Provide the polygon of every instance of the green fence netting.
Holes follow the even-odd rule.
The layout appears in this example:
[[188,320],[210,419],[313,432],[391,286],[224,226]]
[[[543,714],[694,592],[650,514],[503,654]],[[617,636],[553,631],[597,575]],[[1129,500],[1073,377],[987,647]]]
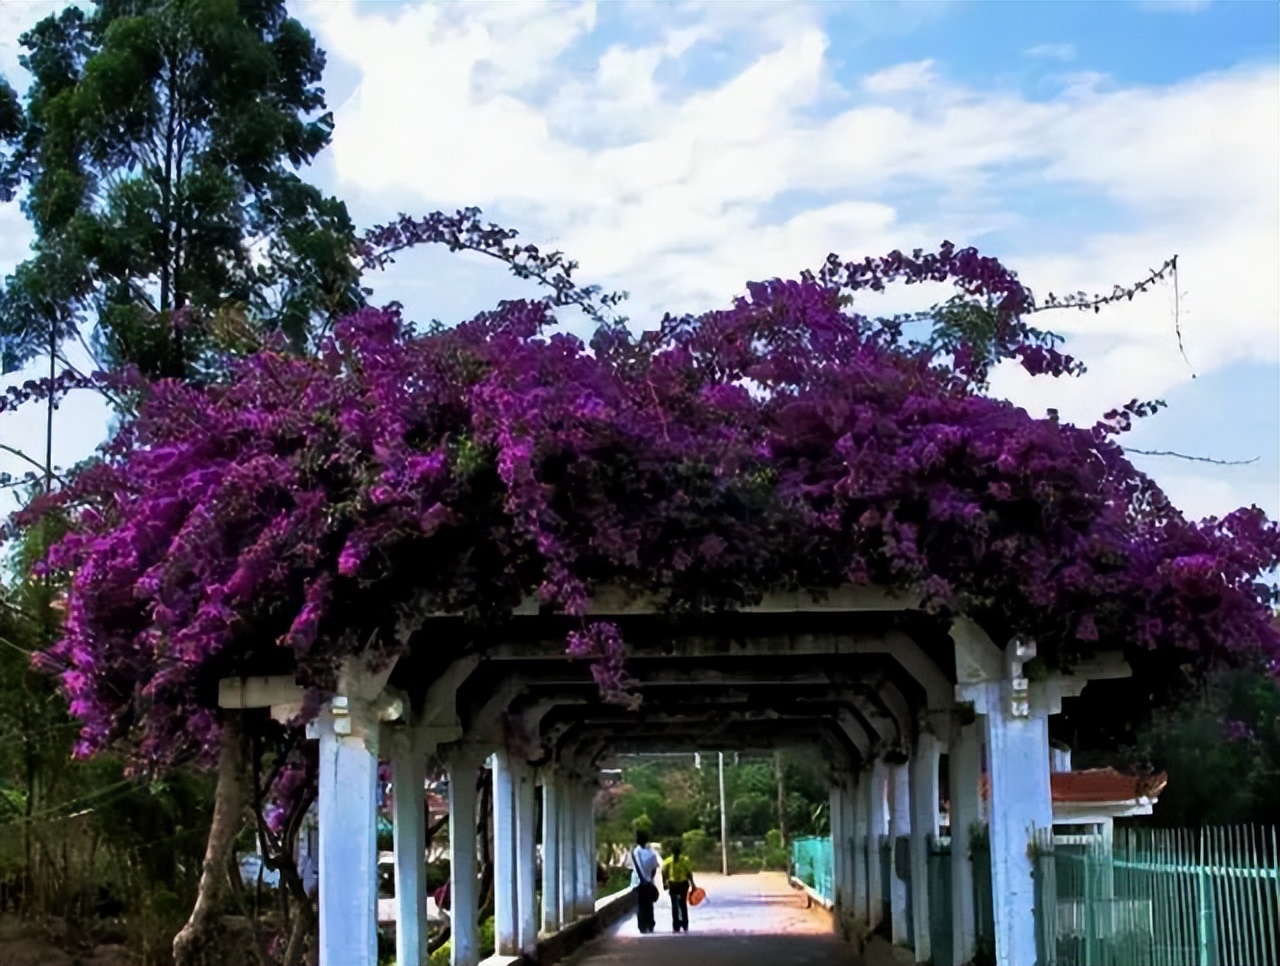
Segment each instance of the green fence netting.
[[795,878],[809,886],[816,893],[828,902],[833,901],[834,895],[833,880],[833,847],[830,837],[807,837],[795,839],[792,844],[792,873]]

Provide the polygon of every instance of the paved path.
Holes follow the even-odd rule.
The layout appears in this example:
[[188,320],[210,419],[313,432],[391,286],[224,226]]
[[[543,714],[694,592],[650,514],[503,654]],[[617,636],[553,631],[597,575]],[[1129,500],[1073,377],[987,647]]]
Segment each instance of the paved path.
[[567,966],[809,966],[849,966],[857,961],[850,948],[833,935],[830,915],[818,906],[808,909],[804,893],[791,889],[782,873],[730,876],[697,875],[698,882],[708,893],[708,900],[690,911],[690,933],[675,935],[670,932],[670,905],[664,892],[657,908],[657,933],[639,936],[633,916],[565,961]]

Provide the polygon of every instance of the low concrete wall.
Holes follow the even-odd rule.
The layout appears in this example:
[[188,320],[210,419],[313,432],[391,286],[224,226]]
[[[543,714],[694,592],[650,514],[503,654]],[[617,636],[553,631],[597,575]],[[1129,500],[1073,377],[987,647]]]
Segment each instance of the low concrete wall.
[[631,913],[636,905],[636,893],[629,888],[597,900],[595,914],[570,924],[554,934],[540,938],[538,946],[537,966],[549,966],[560,961],[589,941],[604,932]]

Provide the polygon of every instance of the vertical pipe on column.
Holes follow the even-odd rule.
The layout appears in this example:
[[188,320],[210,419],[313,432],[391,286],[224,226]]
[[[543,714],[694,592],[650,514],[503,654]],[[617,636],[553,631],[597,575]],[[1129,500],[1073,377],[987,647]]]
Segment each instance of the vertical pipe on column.
[[562,803],[561,809],[560,872],[559,917],[562,925],[568,925],[577,918],[577,877],[576,838],[577,808],[572,781],[567,775],[560,777],[559,789]]
[[338,721],[330,710],[317,721],[319,745],[319,778],[318,801],[319,829],[319,958],[321,966],[377,966],[376,906],[377,898],[376,788],[378,764],[377,722],[358,722],[343,714]]
[[593,788],[585,783],[580,783],[575,790],[579,804],[577,837],[578,841],[578,896],[577,907],[578,915],[584,917],[594,914],[595,908],[595,867],[592,846],[594,817],[593,810]]
[[561,928],[561,913],[560,900],[561,884],[560,873],[561,797],[559,792],[558,777],[553,768],[548,767],[543,773],[542,796],[542,928],[545,933],[554,933]]
[[509,753],[501,748],[493,757],[493,767],[494,915],[496,952],[503,955],[517,955],[519,951],[517,939],[516,852],[516,819],[514,778]]
[[911,789],[912,831],[910,842],[910,862],[912,885],[912,924],[916,962],[930,962],[932,958],[930,927],[928,858],[931,841],[936,840],[938,829],[939,786],[938,769],[940,754],[939,743],[934,735],[925,733],[918,736],[915,753],[909,764]]
[[978,724],[955,724],[953,728],[949,756],[950,822],[951,842],[952,966],[962,966],[973,959],[976,941],[976,918],[970,834],[972,826],[979,821],[978,805],[981,776],[981,741]]
[[867,911],[868,889],[867,869],[868,799],[866,786],[869,776],[866,772],[862,772],[852,787],[849,799],[850,831],[849,835],[852,881],[851,910],[853,918],[865,926],[869,921]]
[[904,864],[900,841],[909,838],[911,831],[909,770],[907,764],[894,764],[890,769],[891,811],[891,847],[890,864],[891,935],[894,945],[906,945],[911,941],[913,934],[912,924],[907,919],[907,878],[910,874],[909,862]]
[[477,886],[476,810],[477,806],[476,761],[469,757],[457,757],[450,760],[448,778],[450,826],[449,831],[451,943],[451,966],[477,966],[479,959],[477,936],[478,903]]
[[595,809],[596,784],[593,780],[586,791],[586,802],[589,858],[588,862],[589,876],[589,886],[587,898],[589,913],[594,915],[598,883],[597,879],[598,863],[598,848]]
[[533,771],[523,759],[513,761],[512,773],[513,777],[516,821],[516,849],[517,945],[520,952],[527,955],[536,954],[538,913],[535,903],[536,891],[536,795]]
[[425,759],[409,736],[402,736],[402,740],[395,749],[392,761],[392,774],[394,794],[394,871],[397,914],[396,927],[397,963],[403,966],[420,966],[426,959],[424,928],[426,916],[425,847]]
[[842,893],[844,897],[844,912],[847,925],[850,929],[858,916],[854,897],[856,890],[855,867],[853,852],[853,844],[855,836],[854,807],[854,780],[851,772],[842,780],[842,793],[841,798],[843,835],[841,845],[844,858],[844,875],[842,887]]

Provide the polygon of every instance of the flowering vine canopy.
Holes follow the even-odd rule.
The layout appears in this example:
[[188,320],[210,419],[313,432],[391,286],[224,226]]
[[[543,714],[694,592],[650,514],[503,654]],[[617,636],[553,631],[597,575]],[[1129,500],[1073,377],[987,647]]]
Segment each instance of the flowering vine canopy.
[[[1041,418],[983,393],[985,368],[1005,357],[1054,375],[1077,367],[1024,320],[1036,307],[1030,292],[996,261],[945,244],[939,252],[827,265],[796,280],[755,283],[726,310],[667,320],[641,335],[604,318],[589,344],[555,327],[569,285],[548,299],[510,302],[456,327],[416,333],[394,309],[360,311],[340,322],[313,357],[266,348],[238,362],[213,386],[158,382],[96,460],[56,495],[71,525],[45,563],[69,579],[65,634],[41,659],[59,671],[74,714],[83,721],[82,754],[129,735],[144,761],[159,763],[217,746],[216,683],[219,677],[285,661],[304,681],[325,682],[345,656],[449,646],[412,636],[430,612],[494,619],[534,594],[547,610],[580,618],[566,645],[586,658],[606,695],[627,688],[619,629],[586,615],[592,589],[607,585],[653,595],[675,610],[741,606],[774,589],[821,591],[866,582],[914,592],[929,609],[969,613],[994,635],[1030,634],[1050,662],[1067,663],[1104,643],[1153,668],[1280,650],[1261,577],[1277,565],[1278,527],[1255,508],[1200,522],[1187,521],[1127,459],[1115,438],[1141,406],[1118,411],[1090,429]],[[908,341],[901,320],[871,320],[856,313],[857,294],[892,284],[948,280],[961,292],[949,311],[978,313],[986,338]],[[384,252],[405,239],[384,229]]]

